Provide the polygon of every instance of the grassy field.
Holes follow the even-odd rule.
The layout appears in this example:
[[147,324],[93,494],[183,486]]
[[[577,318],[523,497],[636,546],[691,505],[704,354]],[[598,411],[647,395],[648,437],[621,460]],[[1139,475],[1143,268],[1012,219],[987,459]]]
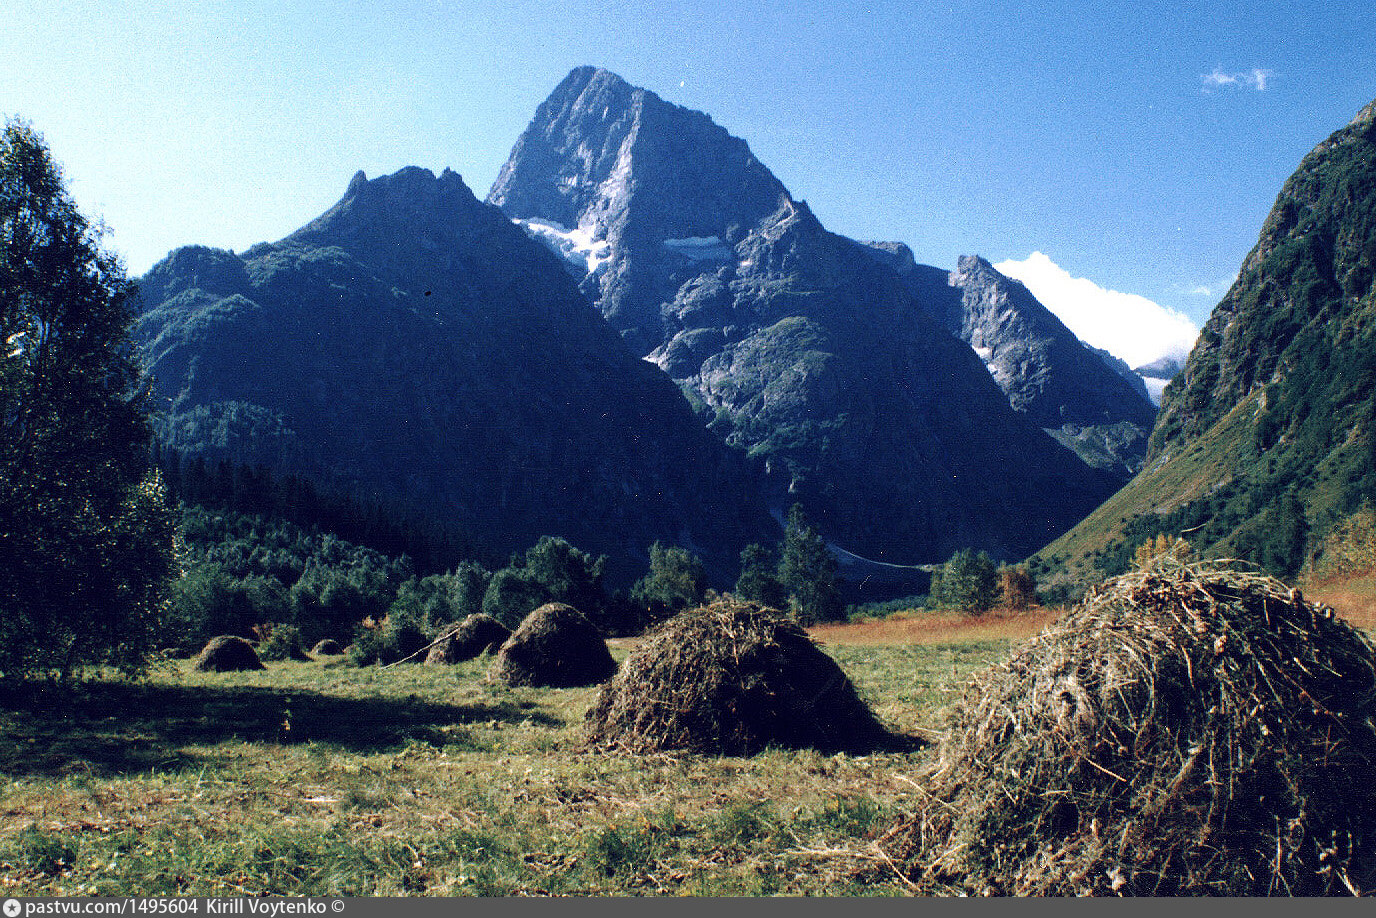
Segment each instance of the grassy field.
[[[336,662],[270,663],[266,672],[211,675],[177,662],[138,685],[104,682],[4,698],[0,736],[0,894],[375,895],[430,894],[896,895],[905,885],[871,845],[918,790],[910,780],[928,754],[922,750],[859,757],[776,750],[751,758],[634,758],[583,751],[580,729],[597,690],[509,689],[484,683],[487,660],[453,667],[352,668]],[[975,636],[950,643],[835,642],[826,645],[886,723],[912,735],[936,729],[947,686],[1007,651],[1008,638]],[[618,660],[628,652],[627,642],[613,642]]]
[[[514,689],[486,684],[487,659],[451,667],[356,668],[329,661],[269,664],[266,672],[214,675],[193,672],[184,660],[140,683],[94,682],[75,689],[32,690],[0,701],[0,896],[53,894],[286,895],[898,895],[910,891],[873,843],[922,792],[913,779],[930,755],[929,747],[865,757],[773,749],[753,758],[632,757],[584,751],[581,725],[597,689]],[[883,721],[910,736],[934,736],[950,693],[968,676],[1041,628],[1053,613],[1038,611],[966,618],[944,613],[907,614],[880,621],[816,628],[813,634],[846,671]],[[1372,626],[1372,577],[1309,590],[1367,628]],[[619,661],[634,642],[610,641]]]

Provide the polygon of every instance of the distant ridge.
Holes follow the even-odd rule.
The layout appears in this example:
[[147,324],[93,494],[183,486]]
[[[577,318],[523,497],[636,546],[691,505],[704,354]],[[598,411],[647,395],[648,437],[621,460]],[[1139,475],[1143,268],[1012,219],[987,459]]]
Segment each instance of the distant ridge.
[[1141,467],[1155,413],[1144,383],[1120,361],[1083,343],[1021,283],[1002,274],[980,256],[962,256],[952,273],[916,263],[910,249],[902,243],[867,243],[875,257],[895,268],[916,297],[940,324],[973,348],[1009,400],[1012,407],[1092,466],[1124,482]]

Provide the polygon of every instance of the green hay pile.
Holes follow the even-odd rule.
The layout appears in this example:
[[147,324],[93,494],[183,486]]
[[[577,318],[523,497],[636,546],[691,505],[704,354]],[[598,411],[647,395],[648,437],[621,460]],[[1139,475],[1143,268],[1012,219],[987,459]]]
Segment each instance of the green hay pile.
[[512,633],[495,618],[484,613],[475,613],[468,616],[447,635],[431,647],[424,661],[426,665],[450,665],[473,659],[491,651],[497,651]]
[[1376,652],[1370,638],[1272,578],[1221,566],[1187,566],[1165,558],[1153,568],[1115,578],[1088,594],[1081,604],[998,665],[972,678],[951,715],[937,761],[925,776],[925,799],[880,841],[880,848],[925,892],[1007,895],[1342,895],[1372,890],[1376,867]]
[[491,681],[523,686],[569,687],[595,685],[611,677],[616,671],[616,664],[600,632],[581,612],[564,603],[550,603],[530,612],[501,647],[488,677]]
[[770,746],[864,753],[895,745],[895,738],[877,721],[837,663],[817,647],[798,624],[760,606],[728,599],[681,613],[651,630],[625,661],[616,677],[605,685],[588,717],[586,734],[589,745],[641,754],[665,751],[684,751],[705,754],[752,755]]
[[345,653],[345,649],[336,641],[332,639],[327,638],[321,640],[312,648],[311,653],[317,656],[338,656]]
[[195,659],[193,667],[197,671],[222,672],[261,670],[265,669],[251,643],[239,636],[223,635],[211,639]]

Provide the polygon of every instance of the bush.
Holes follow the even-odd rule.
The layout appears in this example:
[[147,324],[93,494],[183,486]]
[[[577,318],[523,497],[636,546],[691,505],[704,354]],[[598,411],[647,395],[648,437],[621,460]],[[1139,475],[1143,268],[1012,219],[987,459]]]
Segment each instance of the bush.
[[[561,539],[545,535],[522,556],[514,557],[509,565],[491,576],[483,595],[481,611],[495,618],[506,627],[515,629],[532,610],[549,603],[564,603],[586,610],[590,620],[599,621],[609,612],[611,604],[603,583],[604,557],[594,558]],[[477,579],[471,571],[465,573],[464,589],[471,592]]]
[[246,593],[239,588],[239,583],[218,564],[204,563],[191,568],[179,579],[173,582],[170,592],[168,628],[164,641],[165,649],[189,655],[198,651],[215,635],[251,636],[256,619]]
[[256,649],[259,659],[267,661],[284,661],[288,660],[305,661],[310,659],[305,650],[300,631],[293,625],[277,623],[271,623],[254,628],[260,637]]
[[527,614],[546,602],[548,593],[524,567],[509,566],[495,573],[489,582],[482,601],[482,611],[510,629],[517,627]]
[[389,616],[378,622],[368,618],[356,627],[353,641],[347,651],[350,660],[356,667],[378,664],[386,665],[405,660],[412,662],[422,662],[419,652],[430,644],[431,640],[415,621],[405,616]]
[[733,591],[741,599],[782,611],[788,609],[788,595],[778,575],[778,560],[770,549],[757,543],[751,543],[740,554],[741,570]]

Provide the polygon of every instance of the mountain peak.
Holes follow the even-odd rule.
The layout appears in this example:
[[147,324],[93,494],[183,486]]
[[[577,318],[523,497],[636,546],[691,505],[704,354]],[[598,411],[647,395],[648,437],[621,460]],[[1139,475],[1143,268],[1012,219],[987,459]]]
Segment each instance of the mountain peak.
[[571,91],[581,93],[590,88],[601,88],[614,89],[623,88],[632,90],[635,88],[619,75],[609,70],[591,65],[582,65],[572,69],[551,95],[557,95]]
[[871,253],[880,257],[881,261],[889,264],[902,274],[915,270],[917,266],[916,258],[911,248],[906,243],[895,241],[875,241],[871,240],[860,243]]
[[991,263],[979,255],[963,255],[958,258],[956,275],[964,277],[977,277],[981,275],[992,275],[998,279],[1007,281],[1006,277],[994,269]]
[[290,247],[337,246],[349,250],[376,252],[378,265],[385,264],[399,275],[429,269],[408,254],[412,243],[417,241],[435,251],[460,251],[469,248],[467,241],[478,235],[499,234],[515,242],[522,234],[495,209],[481,203],[456,172],[446,169],[439,177],[427,168],[409,165],[389,175],[368,179],[361,170],[352,178],[344,195],[328,211],[280,241]]
[[[1021,556],[1107,494],[1110,478],[1088,467],[1015,412],[973,353],[922,310],[895,269],[865,257],[858,243],[834,234],[753,155],[748,145],[701,112],[676,105],[604,71],[579,67],[539,107],[487,198],[563,257],[584,291],[636,352],[662,368],[690,393],[714,432],[761,462],[774,509],[799,501],[833,541],[882,560],[933,560],[971,544],[1010,557]],[[996,480],[998,490],[971,496],[964,482]],[[902,250],[875,249],[902,262]]]
[[1154,415],[1146,388],[1121,361],[1087,347],[1020,282],[1004,275],[979,255],[964,255],[949,277],[949,284],[960,291],[960,309],[942,314],[953,332],[975,349],[1014,407],[1089,464],[1106,469],[1124,481],[1139,468]]
[[1360,110],[1350,123],[1349,127],[1355,126],[1376,121],[1376,100],[1373,101]]
[[357,171],[349,182],[344,195],[334,207],[319,219],[324,219],[349,205],[364,202],[393,207],[400,206],[405,208],[426,207],[441,201],[456,202],[470,200],[476,203],[476,198],[457,173],[447,168],[438,176],[427,168],[416,166],[405,166],[394,173],[369,179],[363,170]]
[[608,70],[581,66],[572,71],[537,109],[534,118],[516,143],[486,199],[515,219],[536,218],[570,228],[592,228],[598,238],[619,237],[639,213],[667,238],[719,237],[730,224],[748,225],[775,211],[786,189],[752,154],[746,142],[714,123],[708,115],[669,103],[648,90],[635,87]]

